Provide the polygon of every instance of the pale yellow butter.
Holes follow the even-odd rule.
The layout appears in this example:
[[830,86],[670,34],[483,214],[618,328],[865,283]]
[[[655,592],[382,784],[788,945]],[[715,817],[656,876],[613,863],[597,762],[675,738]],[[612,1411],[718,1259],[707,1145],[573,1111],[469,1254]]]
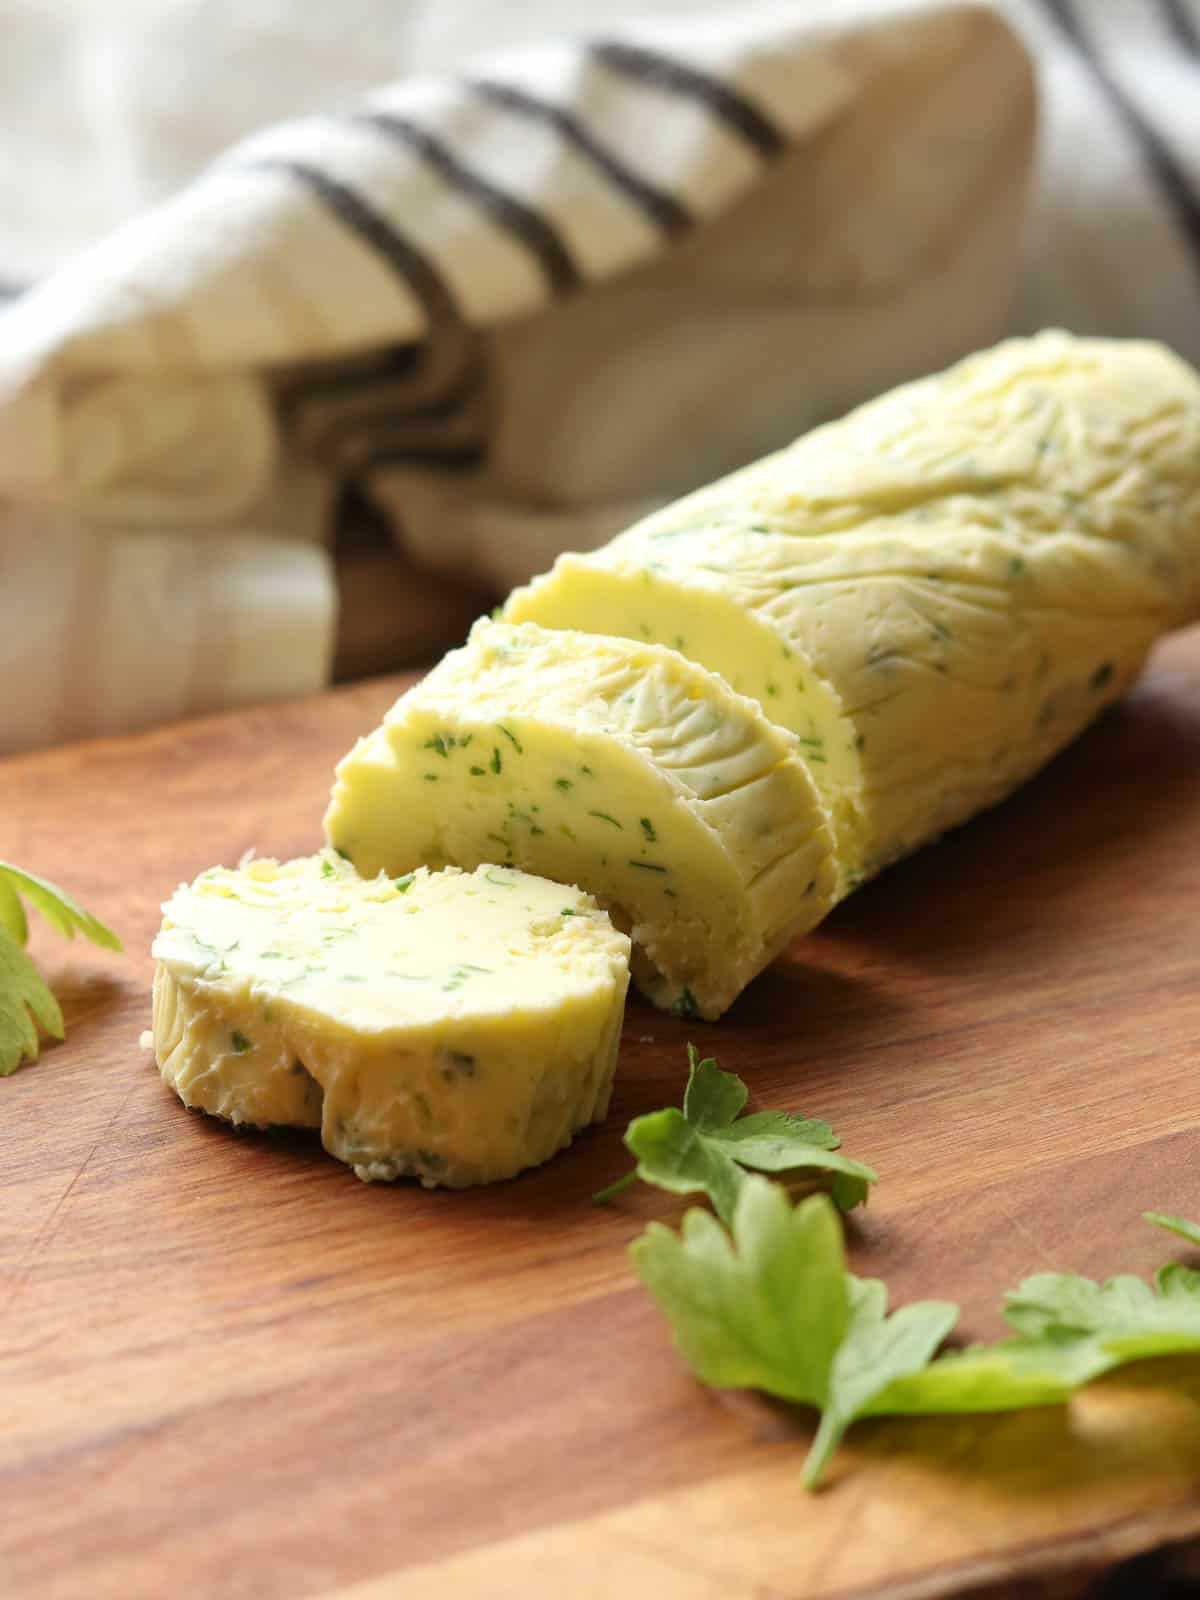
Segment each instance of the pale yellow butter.
[[635,980],[657,1004],[715,1018],[790,939],[822,919],[836,894],[833,842],[827,812],[799,754],[799,742],[717,678],[669,649],[622,640],[481,622],[469,641],[398,701],[382,725],[342,760],[326,819],[327,838],[365,874],[407,871],[417,864],[503,862],[586,887],[633,936]]
[[214,869],[174,894],[155,942],[153,1044],[162,1075],[185,1103],[236,1123],[319,1127],[324,1147],[366,1179],[413,1175],[427,1185],[463,1186],[503,1178],[546,1159],[607,1110],[628,980],[629,943],[587,893],[507,868],[415,873],[401,878],[362,878],[332,852],[295,862],[254,861],[237,870]]
[[1005,343],[939,375],[894,391],[775,454],[658,512],[592,555],[561,557],[552,572],[511,596],[504,614],[510,621],[661,641],[718,673],[794,733],[833,814],[845,887],[1011,792],[1129,685],[1157,636],[1200,612],[1200,380],[1160,345],[1047,335]]

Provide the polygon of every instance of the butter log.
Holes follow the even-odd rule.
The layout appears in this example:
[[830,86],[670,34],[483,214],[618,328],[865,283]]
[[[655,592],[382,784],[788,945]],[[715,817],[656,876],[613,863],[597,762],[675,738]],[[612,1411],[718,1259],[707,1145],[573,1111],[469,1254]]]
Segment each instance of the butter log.
[[593,554],[562,556],[551,572],[512,594],[504,612],[508,621],[663,642],[714,672],[796,735],[833,818],[843,890],[1006,795],[1047,761],[1132,682],[1156,638],[1200,613],[1200,380],[1182,361],[1155,344],[1081,339],[1055,332],[1007,343],[874,401],[779,452],[654,514]]

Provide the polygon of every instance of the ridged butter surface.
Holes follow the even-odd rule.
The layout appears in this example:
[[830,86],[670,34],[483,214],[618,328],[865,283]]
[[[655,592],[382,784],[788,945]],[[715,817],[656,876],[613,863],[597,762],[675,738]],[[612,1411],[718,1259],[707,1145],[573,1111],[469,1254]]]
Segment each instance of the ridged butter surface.
[[153,1040],[162,1075],[185,1103],[236,1123],[318,1127],[325,1147],[366,1179],[416,1175],[427,1184],[467,1185],[505,1177],[546,1159],[607,1109],[628,979],[629,943],[589,895],[503,866],[363,879],[331,851],[293,862],[253,861],[236,870],[213,869],[175,893],[156,941]]
[[1131,682],[1155,638],[1200,610],[1200,382],[1187,366],[1157,344],[1080,339],[1049,333],[1003,344],[939,375],[898,389],[787,448],[656,513],[591,556],[567,556],[507,603],[510,621],[663,641],[720,674],[796,735],[834,816],[846,885],[1001,798],[1039,767]]
[[837,891],[829,817],[791,734],[771,724],[758,707],[672,650],[623,640],[481,622],[466,647],[450,654],[341,763],[326,820],[327,837],[365,873],[407,871],[416,864],[506,862],[588,888],[633,935],[635,980],[658,1004],[716,1017],[791,937],[820,921]]

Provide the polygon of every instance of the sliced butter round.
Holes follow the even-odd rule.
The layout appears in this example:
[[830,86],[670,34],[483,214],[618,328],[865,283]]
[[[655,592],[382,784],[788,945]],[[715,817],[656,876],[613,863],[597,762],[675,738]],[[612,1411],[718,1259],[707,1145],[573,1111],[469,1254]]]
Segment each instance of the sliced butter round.
[[236,870],[213,869],[173,895],[154,945],[153,1045],[162,1075],[185,1103],[235,1123],[319,1127],[324,1147],[367,1180],[413,1175],[426,1184],[458,1187],[504,1178],[547,1159],[607,1110],[628,981],[629,943],[588,894],[502,866],[364,879],[330,851],[293,862],[253,861]]
[[663,641],[717,672],[796,734],[833,814],[849,884],[1006,795],[1056,752],[1133,680],[1155,638],[1200,610],[1200,380],[1160,345],[1047,335],[1005,343],[943,373],[892,392],[783,450],[658,512],[592,555],[561,557],[552,572],[513,594],[504,613],[510,621]]
[[468,641],[397,702],[383,724],[342,760],[326,819],[327,838],[364,873],[407,871],[417,864],[503,862],[586,887],[633,936],[633,978],[657,1005],[715,1018],[794,935],[808,930],[826,914],[838,890],[829,817],[790,733],[773,725],[754,704],[671,649],[621,640],[480,622]]

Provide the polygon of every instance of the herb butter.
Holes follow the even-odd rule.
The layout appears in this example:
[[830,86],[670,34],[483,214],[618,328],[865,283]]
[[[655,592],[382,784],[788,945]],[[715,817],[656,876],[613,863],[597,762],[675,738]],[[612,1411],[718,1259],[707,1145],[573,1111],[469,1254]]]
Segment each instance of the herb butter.
[[1003,344],[936,376],[902,387],[773,455],[656,513],[593,554],[563,556],[551,572],[510,597],[508,621],[659,641],[715,671],[795,734],[833,815],[845,887],[1011,792],[1130,684],[1156,637],[1200,613],[1200,381],[1186,365],[1157,344],[1083,339],[1054,332]]
[[366,1180],[414,1176],[426,1185],[464,1186],[507,1177],[547,1159],[607,1110],[628,980],[629,943],[588,894],[502,866],[363,879],[332,851],[296,862],[252,861],[237,870],[213,869],[176,891],[156,940],[152,1043],[163,1076],[185,1103],[236,1123],[319,1128],[325,1148]]
[[382,725],[341,762],[325,822],[328,839],[365,874],[406,872],[418,864],[499,862],[585,886],[632,935],[634,979],[657,1005],[715,1018],[791,938],[822,920],[837,890],[829,815],[801,758],[799,741],[715,676],[662,646],[482,621],[469,639],[396,703]]

